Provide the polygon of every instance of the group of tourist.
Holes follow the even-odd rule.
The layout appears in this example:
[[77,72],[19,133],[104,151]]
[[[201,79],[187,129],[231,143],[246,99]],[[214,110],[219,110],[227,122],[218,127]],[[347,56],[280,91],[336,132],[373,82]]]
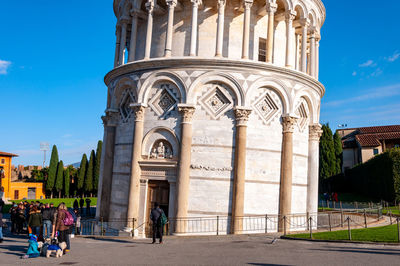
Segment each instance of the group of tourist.
[[[47,240],[57,238],[59,242],[66,242],[67,245],[66,252],[70,251],[70,234],[80,234],[80,221],[85,201],[87,206],[86,215],[90,215],[90,199],[84,200],[82,197],[79,201],[76,199],[73,204],[73,210],[68,210],[67,206],[63,203],[60,203],[58,207],[56,208],[53,203],[44,204],[37,201],[28,202],[26,201],[15,204],[10,208],[11,232],[14,234],[22,234],[27,233],[37,236],[38,240]],[[66,224],[66,216],[73,216],[73,224]],[[0,231],[0,239],[2,239],[2,234]]]

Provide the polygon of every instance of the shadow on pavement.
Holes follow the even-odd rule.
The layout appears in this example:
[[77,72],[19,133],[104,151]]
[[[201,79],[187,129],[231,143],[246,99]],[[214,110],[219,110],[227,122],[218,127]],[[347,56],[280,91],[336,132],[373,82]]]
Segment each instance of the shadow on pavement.
[[265,266],[288,266],[290,265],[278,264],[271,264],[257,263],[246,263],[250,265]]
[[151,242],[134,241],[126,240],[107,238],[100,238],[92,237],[88,237],[85,239],[90,239],[98,241],[108,242],[121,243],[140,244],[151,244]]
[[325,247],[325,249],[312,249],[310,250],[321,251],[329,251],[338,252],[357,253],[371,254],[390,255],[396,255],[396,256],[400,255],[400,250],[388,249],[367,248],[356,247]]

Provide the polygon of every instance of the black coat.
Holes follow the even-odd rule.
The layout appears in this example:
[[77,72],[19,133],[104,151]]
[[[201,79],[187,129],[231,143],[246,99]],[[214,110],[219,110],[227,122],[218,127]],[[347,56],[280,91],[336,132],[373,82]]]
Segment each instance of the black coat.
[[153,209],[152,208],[150,215],[150,219],[152,220],[153,224],[159,225],[161,223],[161,219],[160,218],[163,212],[164,214],[164,211],[160,208],[158,207]]

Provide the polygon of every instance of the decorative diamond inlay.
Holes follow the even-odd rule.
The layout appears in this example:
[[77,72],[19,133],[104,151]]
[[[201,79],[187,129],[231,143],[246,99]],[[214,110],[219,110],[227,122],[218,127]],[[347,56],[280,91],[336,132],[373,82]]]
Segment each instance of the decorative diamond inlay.
[[169,87],[171,85],[167,84],[161,84],[160,89],[151,100],[149,104],[149,105],[156,114],[160,116],[166,116],[176,105],[178,101],[174,95]]
[[129,106],[130,104],[135,102],[135,97],[131,91],[129,90],[125,90],[123,94],[119,109],[120,110],[120,114],[123,122],[125,122],[128,120],[132,113],[132,109]]
[[217,119],[220,117],[233,106],[233,101],[230,95],[226,91],[225,89],[217,85],[213,85],[213,86],[210,91],[203,96],[200,100],[200,103],[202,106],[206,111],[213,119]]
[[300,131],[304,131],[305,128],[308,122],[309,115],[309,111],[307,107],[308,106],[304,99],[302,99],[297,109],[296,110],[296,114],[299,118],[297,122],[298,126]]
[[266,124],[270,123],[277,114],[281,112],[281,108],[277,102],[280,102],[275,99],[273,99],[274,95],[269,94],[271,93],[265,92],[261,97],[256,100],[254,104],[254,108],[260,117],[264,122]]

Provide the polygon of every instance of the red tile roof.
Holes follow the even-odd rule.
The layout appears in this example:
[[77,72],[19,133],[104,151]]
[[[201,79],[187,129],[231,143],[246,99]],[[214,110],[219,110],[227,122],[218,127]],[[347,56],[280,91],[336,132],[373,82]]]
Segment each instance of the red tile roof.
[[385,140],[400,139],[400,131],[398,132],[381,133],[369,134],[359,134],[355,136],[356,139],[359,144],[363,147],[376,147],[381,145],[381,140]]
[[358,128],[359,133],[362,134],[381,133],[396,132],[400,132],[400,125],[391,125],[389,126],[382,126],[368,127],[364,127]]
[[18,157],[18,155],[10,153],[0,151],[0,156],[14,157]]

